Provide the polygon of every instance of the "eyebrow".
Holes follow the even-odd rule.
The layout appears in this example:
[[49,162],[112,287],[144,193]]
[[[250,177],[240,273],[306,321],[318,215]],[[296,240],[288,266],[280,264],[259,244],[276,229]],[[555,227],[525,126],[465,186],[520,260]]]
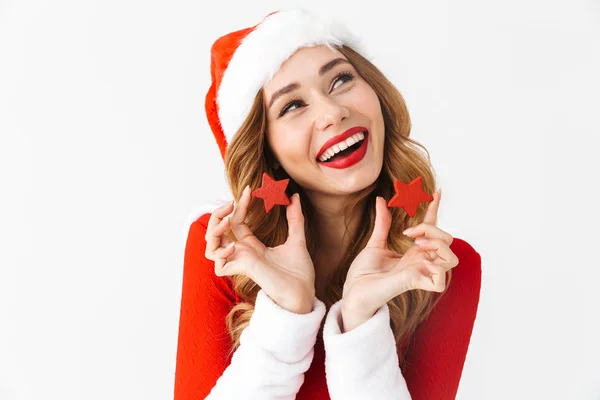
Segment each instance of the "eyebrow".
[[[271,107],[278,98],[282,96],[299,88],[301,86],[295,82],[289,84],[278,90],[273,94],[268,106],[269,110]],[[323,75],[339,64],[347,63],[350,64],[349,61],[343,58],[337,58],[328,62],[322,66],[319,70],[319,76]]]

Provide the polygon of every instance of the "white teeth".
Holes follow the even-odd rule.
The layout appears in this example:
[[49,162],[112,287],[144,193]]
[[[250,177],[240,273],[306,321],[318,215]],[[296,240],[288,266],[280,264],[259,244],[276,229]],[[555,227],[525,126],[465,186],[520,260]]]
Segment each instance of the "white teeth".
[[332,146],[328,149],[319,157],[319,161],[323,162],[334,156],[337,153],[344,150],[349,147],[358,142],[364,139],[364,132],[359,132],[344,141],[338,143]]

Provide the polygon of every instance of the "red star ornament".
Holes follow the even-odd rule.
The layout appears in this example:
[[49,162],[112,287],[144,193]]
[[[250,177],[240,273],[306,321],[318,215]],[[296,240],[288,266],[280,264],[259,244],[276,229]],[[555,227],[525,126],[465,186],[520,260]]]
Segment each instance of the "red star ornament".
[[411,218],[415,216],[418,206],[422,202],[431,201],[435,200],[432,196],[423,191],[422,186],[422,178],[420,175],[408,184],[397,180],[393,181],[394,186],[396,193],[388,203],[388,207],[402,207]]
[[262,187],[251,192],[251,196],[258,198],[263,198],[266,212],[267,214],[276,204],[283,205],[289,205],[290,201],[285,192],[287,186],[289,182],[289,179],[287,179],[276,181],[269,175],[267,173],[263,173],[262,178]]

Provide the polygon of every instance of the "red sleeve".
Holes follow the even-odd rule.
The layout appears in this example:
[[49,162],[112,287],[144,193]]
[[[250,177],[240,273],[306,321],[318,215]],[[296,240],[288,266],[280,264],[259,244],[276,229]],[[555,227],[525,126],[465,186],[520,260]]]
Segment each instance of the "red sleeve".
[[[461,248],[470,247],[468,254],[453,270],[453,276],[449,287],[426,319],[418,327],[414,335],[402,369],[413,400],[429,399],[444,400],[451,400],[455,399],[477,311],[481,282],[481,257],[469,244],[458,239],[457,247]],[[456,255],[461,254],[453,249]]]
[[226,316],[235,303],[235,295],[228,277],[217,277],[214,272],[214,262],[206,259],[204,255],[206,246],[205,236],[209,214],[205,214],[190,225],[185,247],[180,315],[174,389],[174,400],[205,399],[232,360],[228,356],[230,341],[225,322]]

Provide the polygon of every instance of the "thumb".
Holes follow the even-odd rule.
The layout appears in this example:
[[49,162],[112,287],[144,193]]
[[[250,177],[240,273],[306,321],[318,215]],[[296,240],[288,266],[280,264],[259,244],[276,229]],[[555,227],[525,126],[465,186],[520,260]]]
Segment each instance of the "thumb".
[[306,243],[304,227],[304,217],[302,211],[300,199],[299,194],[295,193],[296,194],[292,195],[290,204],[286,208],[286,218],[287,216],[289,234],[288,235],[288,241],[293,241],[296,243],[306,246]]
[[236,256],[237,248],[232,251],[230,250],[238,244],[236,242],[232,242],[224,248],[220,249],[223,258],[219,258],[215,263],[215,274],[220,277],[225,276],[230,276],[240,274],[244,274],[245,276],[245,271],[243,271],[243,263],[241,264]]
[[376,215],[375,222],[372,234],[366,246],[384,249],[387,249],[387,239],[391,223],[391,214],[387,206],[385,199],[377,195],[376,200]]

